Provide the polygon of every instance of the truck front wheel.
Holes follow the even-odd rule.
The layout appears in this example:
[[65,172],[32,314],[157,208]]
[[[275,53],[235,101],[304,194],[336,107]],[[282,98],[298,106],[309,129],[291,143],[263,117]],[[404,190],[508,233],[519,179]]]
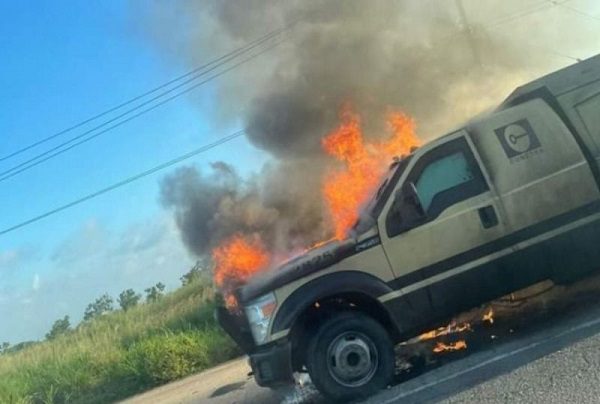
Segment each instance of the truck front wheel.
[[338,401],[347,401],[370,396],[388,385],[394,373],[395,356],[392,342],[387,332],[380,323],[369,317],[360,313],[346,312],[334,316],[323,322],[309,344],[306,361],[308,371],[315,386],[328,398]]

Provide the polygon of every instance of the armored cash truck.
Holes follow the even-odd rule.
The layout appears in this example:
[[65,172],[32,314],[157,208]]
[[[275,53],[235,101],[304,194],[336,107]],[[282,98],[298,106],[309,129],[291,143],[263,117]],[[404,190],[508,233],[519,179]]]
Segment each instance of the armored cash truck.
[[221,325],[248,355],[257,383],[273,387],[292,382],[295,373],[307,372],[318,389],[331,400],[348,400],[367,396],[388,385],[394,373],[394,345],[443,324],[459,312],[548,278],[560,284],[576,279],[600,266],[600,54],[517,88],[498,108],[427,144],[393,164],[346,240],[332,242],[284,264],[277,270],[258,276],[235,292],[243,310],[234,314],[221,307],[216,312]]

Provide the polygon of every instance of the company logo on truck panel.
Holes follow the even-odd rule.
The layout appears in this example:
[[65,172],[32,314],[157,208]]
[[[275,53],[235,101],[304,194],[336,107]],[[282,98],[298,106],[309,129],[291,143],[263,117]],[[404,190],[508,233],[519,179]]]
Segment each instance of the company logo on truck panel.
[[541,143],[527,119],[522,119],[497,129],[496,128],[495,132],[507,156],[511,161],[515,161],[523,159],[530,155],[533,152],[541,151]]

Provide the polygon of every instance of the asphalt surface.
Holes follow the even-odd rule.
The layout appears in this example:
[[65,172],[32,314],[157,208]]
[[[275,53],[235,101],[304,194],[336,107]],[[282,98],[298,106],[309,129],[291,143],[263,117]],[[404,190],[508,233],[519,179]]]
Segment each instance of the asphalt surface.
[[[505,301],[491,306],[495,309],[494,323],[481,322],[481,313],[488,311],[489,306],[464,315],[473,325],[471,331],[444,337],[443,342],[449,342],[464,338],[469,348],[462,351],[438,354],[430,353],[435,340],[420,345],[419,352],[427,352],[426,359],[399,373],[393,386],[364,402],[368,404],[377,403],[575,403],[600,403],[600,275],[567,287],[538,288],[543,292],[532,297],[524,292],[525,299],[516,294],[513,301]],[[249,370],[245,359],[240,359],[188,378],[156,389],[127,401],[131,403],[254,403],[319,404],[327,402],[309,385],[282,392],[276,392],[258,387],[248,375]]]
[[516,403],[596,403],[600,401],[600,336],[595,336],[572,346],[563,349],[522,367],[506,375],[501,376],[443,401],[445,403],[501,403],[505,402]]
[[552,319],[532,325],[531,330],[521,330],[513,337],[503,342],[490,342],[489,347],[474,353],[461,352],[462,357],[444,364],[419,376],[393,387],[370,399],[366,403],[533,403],[600,403],[600,324],[600,303],[582,310],[568,311]]

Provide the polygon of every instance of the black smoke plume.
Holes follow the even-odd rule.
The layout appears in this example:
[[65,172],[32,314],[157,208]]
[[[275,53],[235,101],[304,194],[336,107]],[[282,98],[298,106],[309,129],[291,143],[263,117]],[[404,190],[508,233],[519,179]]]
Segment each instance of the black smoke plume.
[[495,105],[518,84],[558,63],[567,64],[539,48],[508,40],[503,30],[521,30],[510,21],[498,31],[488,21],[509,16],[524,7],[518,0],[496,2],[496,6],[476,5],[479,15],[471,14],[470,27],[463,24],[453,2],[393,0],[300,0],[200,1],[184,0],[179,2],[156,2],[140,11],[152,39],[170,56],[179,58],[194,66],[210,58],[283,26],[292,26],[282,37],[283,41],[277,48],[236,70],[219,82],[212,112],[216,122],[226,122],[243,117],[250,143],[272,155],[262,171],[244,180],[228,165],[216,162],[208,173],[187,166],[169,175],[162,182],[161,194],[164,205],[173,210],[185,244],[197,255],[204,255],[225,238],[237,232],[260,235],[270,249],[280,251],[292,250],[328,236],[328,223],[321,204],[320,189],[323,172],[329,165],[320,148],[320,141],[337,123],[339,107],[348,101],[361,116],[368,138],[382,135],[383,115],[392,107],[415,117],[420,135],[426,140],[443,134],[466,119]]

